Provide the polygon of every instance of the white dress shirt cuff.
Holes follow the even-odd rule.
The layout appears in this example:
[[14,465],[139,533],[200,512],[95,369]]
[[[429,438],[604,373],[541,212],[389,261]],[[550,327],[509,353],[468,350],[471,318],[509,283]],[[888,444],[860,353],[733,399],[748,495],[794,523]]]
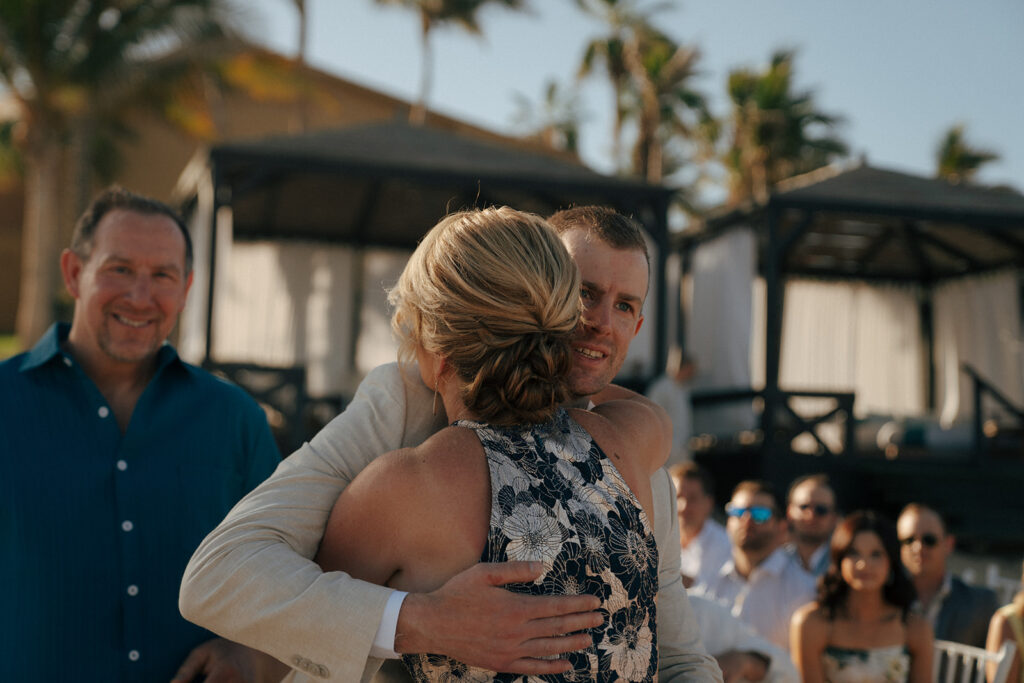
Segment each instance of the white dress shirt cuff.
[[373,645],[370,651],[370,656],[385,659],[396,659],[400,657],[394,650],[397,622],[402,604],[408,593],[396,590],[391,593],[386,604],[380,625],[375,636]]

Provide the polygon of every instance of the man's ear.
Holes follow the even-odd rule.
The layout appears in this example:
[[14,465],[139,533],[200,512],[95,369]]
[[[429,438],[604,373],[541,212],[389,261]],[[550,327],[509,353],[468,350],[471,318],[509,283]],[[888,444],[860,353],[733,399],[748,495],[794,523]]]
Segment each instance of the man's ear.
[[61,254],[60,261],[61,271],[65,286],[70,295],[75,299],[79,299],[79,281],[84,264],[80,256],[69,249],[64,249]]
[[640,330],[645,319],[643,315],[639,315],[636,326],[634,332],[634,338],[638,334]]
[[194,271],[190,271],[186,277],[185,290],[182,297],[180,306],[178,310],[179,314],[183,312],[187,301],[187,297],[193,282],[194,275]]

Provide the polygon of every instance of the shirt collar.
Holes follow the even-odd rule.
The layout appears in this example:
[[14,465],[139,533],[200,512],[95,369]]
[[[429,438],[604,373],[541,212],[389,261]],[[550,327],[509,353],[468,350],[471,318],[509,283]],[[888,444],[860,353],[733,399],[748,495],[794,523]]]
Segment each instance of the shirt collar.
[[31,370],[48,362],[62,353],[60,346],[69,334],[70,326],[66,323],[54,323],[27,354],[23,360],[19,369],[23,372]]
[[[54,323],[26,355],[21,364],[19,370],[23,372],[29,371],[41,366],[58,357],[62,357],[64,353],[61,347],[69,335],[70,327],[68,323],[59,322]],[[182,363],[174,347],[165,341],[157,352],[156,374],[173,362]]]
[[937,622],[938,616],[942,606],[945,600],[949,595],[952,589],[952,573],[948,570],[944,576],[942,585],[936,594],[927,605],[922,604],[919,600],[917,602],[925,615],[934,627]]
[[746,582],[756,574],[765,574],[773,576],[781,575],[787,564],[791,561],[789,556],[785,549],[780,546],[768,556],[759,564],[752,569],[749,577],[745,578],[740,575],[736,568],[735,562],[732,558],[722,567],[721,574],[730,576],[737,581]]

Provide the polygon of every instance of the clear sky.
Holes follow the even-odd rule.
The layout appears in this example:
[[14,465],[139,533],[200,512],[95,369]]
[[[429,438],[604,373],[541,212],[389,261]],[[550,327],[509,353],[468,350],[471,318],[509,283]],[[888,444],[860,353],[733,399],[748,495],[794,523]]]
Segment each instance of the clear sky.
[[[864,155],[872,165],[927,175],[934,173],[934,153],[941,136],[955,122],[965,123],[968,143],[1000,153],[1001,159],[983,168],[981,182],[1009,184],[1024,192],[1024,0],[675,0],[675,8],[656,14],[658,26],[676,39],[701,48],[703,76],[696,83],[710,97],[716,114],[725,114],[725,75],[736,66],[761,67],[776,48],[796,48],[796,87],[813,89],[818,109],[844,118],[840,133],[856,156]],[[429,104],[433,109],[500,132],[515,133],[516,93],[538,103],[548,79],[570,84],[588,40],[602,35],[602,25],[582,14],[571,0],[528,0],[528,14],[491,6],[480,15],[484,34],[478,38],[454,27],[435,32],[434,85]],[[315,67],[408,100],[418,93],[420,68],[419,24],[412,11],[367,0],[307,0],[310,28],[308,59]],[[597,75],[584,83],[581,92],[585,120],[580,134],[583,160],[599,170],[610,170],[611,91]],[[291,0],[249,0],[251,25],[261,42],[288,55],[297,51],[297,19]]]

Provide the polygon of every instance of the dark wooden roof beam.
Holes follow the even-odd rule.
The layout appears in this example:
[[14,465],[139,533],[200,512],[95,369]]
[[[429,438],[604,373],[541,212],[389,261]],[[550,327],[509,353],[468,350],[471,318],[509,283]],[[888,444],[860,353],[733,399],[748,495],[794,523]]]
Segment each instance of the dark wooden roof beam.
[[860,256],[861,263],[865,266],[874,262],[884,248],[892,241],[895,236],[895,232],[890,229],[885,229],[872,241]]
[[354,242],[361,245],[366,243],[365,237],[367,233],[367,228],[378,204],[381,190],[382,182],[378,180],[370,183],[358,206],[353,223],[353,230]]
[[983,266],[976,258],[959,248],[934,235],[923,229],[918,225],[910,224],[909,229],[915,236],[918,239],[931,245],[953,257],[954,259],[965,262],[970,269],[975,270],[982,269]]
[[1022,239],[1015,234],[1011,234],[1005,230],[999,229],[989,230],[987,234],[994,239],[1012,248],[1017,254],[1018,258],[1024,259],[1024,239]]
[[898,230],[899,236],[904,246],[917,268],[921,279],[927,282],[931,282],[933,278],[933,269],[931,264],[927,258],[919,242],[919,236],[913,224],[909,221],[905,221],[900,224]]

